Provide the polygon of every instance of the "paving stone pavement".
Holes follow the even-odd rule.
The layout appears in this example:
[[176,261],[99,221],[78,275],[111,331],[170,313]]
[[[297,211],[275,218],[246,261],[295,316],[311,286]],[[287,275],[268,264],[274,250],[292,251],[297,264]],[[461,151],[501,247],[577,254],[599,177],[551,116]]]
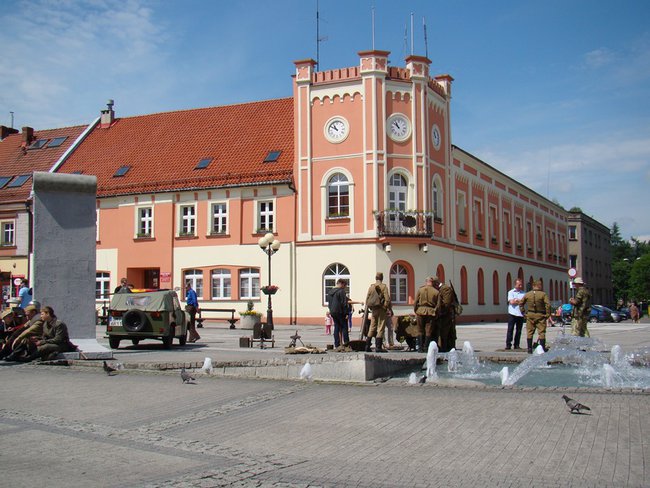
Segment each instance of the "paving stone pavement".
[[379,384],[332,384],[217,377],[198,374],[196,384],[182,384],[178,371],[125,370],[110,378],[99,368],[12,364],[0,362],[0,461],[2,486],[97,487],[374,487],[484,486],[497,487],[650,486],[650,399],[647,393],[615,393],[591,390],[569,393],[592,409],[589,415],[569,414],[558,390],[527,388],[455,388],[408,384],[402,379]]

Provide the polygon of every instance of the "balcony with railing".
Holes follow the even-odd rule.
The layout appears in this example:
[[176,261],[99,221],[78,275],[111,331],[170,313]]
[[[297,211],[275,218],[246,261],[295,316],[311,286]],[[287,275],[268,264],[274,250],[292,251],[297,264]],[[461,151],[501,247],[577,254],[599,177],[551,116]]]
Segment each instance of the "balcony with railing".
[[434,218],[432,212],[418,211],[407,211],[385,210],[374,212],[379,236],[406,236],[421,237],[423,236],[432,237],[434,233]]

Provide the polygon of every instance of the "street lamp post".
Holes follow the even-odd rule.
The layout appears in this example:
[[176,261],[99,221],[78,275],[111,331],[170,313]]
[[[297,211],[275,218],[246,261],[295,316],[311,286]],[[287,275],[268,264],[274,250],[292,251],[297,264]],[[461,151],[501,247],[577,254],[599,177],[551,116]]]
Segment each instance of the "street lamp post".
[[[271,257],[278,251],[281,246],[280,240],[275,239],[273,234],[269,232],[263,237],[259,239],[258,243],[263,252],[267,254],[268,258],[268,286],[272,286],[271,277]],[[272,293],[268,293],[267,323],[268,330],[273,330],[273,321],[272,298]],[[262,339],[265,333],[262,330]],[[264,344],[262,340],[260,344]]]

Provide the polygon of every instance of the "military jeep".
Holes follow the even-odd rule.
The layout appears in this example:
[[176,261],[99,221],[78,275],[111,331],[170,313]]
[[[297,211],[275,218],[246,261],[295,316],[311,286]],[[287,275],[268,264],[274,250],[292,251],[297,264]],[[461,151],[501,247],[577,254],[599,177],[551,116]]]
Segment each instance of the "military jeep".
[[157,290],[129,293],[118,293],[113,296],[108,310],[107,333],[109,340],[109,344],[112,349],[117,349],[122,339],[130,339],[134,345],[147,338],[161,339],[165,348],[170,349],[174,338],[178,338],[179,345],[185,345],[187,340],[187,325],[188,317],[182,309],[178,296],[174,290]]

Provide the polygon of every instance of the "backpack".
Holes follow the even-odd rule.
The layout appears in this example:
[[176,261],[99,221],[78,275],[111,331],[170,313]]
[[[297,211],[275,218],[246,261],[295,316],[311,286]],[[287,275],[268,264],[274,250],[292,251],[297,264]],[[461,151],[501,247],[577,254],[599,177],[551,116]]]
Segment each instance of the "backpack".
[[381,295],[381,290],[379,286],[375,286],[368,299],[366,304],[368,308],[372,309],[380,307],[384,305],[384,298],[382,293]]

